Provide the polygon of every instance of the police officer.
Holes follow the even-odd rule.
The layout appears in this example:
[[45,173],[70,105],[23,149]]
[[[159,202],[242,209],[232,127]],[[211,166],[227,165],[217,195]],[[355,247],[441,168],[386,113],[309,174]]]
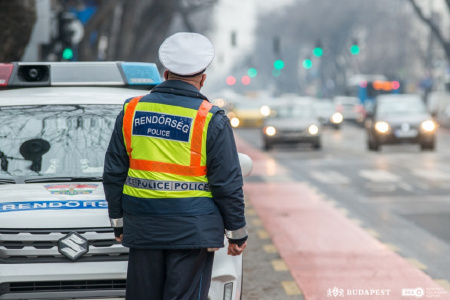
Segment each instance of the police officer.
[[126,100],[123,110],[118,116],[106,155],[103,179],[109,214],[117,241],[130,248],[128,267],[126,298],[131,300],[148,299],[207,299],[211,279],[214,251],[224,246],[224,232],[229,242],[228,255],[240,255],[246,246],[247,232],[244,211],[242,176],[232,130],[224,111],[213,105],[199,92],[206,79],[205,70],[214,59],[214,47],[207,38],[197,33],[176,33],[165,40],[159,48],[159,58],[165,68],[164,77],[166,81],[153,88],[150,94]]

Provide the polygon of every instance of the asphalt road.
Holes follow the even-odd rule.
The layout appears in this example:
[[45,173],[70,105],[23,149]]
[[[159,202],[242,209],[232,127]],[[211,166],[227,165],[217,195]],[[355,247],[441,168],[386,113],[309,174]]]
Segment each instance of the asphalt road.
[[[322,150],[316,151],[306,145],[276,147],[265,153],[288,170],[287,176],[295,181],[306,182],[350,219],[356,222],[374,237],[427,274],[446,289],[450,288],[450,190],[450,130],[442,128],[438,129],[437,146],[435,151],[423,153],[417,145],[383,146],[380,152],[369,152],[366,147],[366,135],[363,128],[350,124],[344,124],[341,130],[325,129],[323,133]],[[243,299],[303,299],[301,292],[296,290],[295,285],[289,285],[292,280],[288,270],[283,270],[276,249],[271,248],[270,238],[264,236],[264,225],[258,218],[250,204],[247,208],[247,217],[250,229],[249,247],[244,253],[244,278]],[[260,129],[236,129],[235,134],[258,149],[263,149]],[[250,182],[265,181],[261,176],[250,176],[244,180]]]

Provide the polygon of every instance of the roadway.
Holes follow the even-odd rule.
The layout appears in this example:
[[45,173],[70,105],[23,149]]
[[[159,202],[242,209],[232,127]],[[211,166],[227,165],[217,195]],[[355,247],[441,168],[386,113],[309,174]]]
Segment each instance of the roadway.
[[[247,219],[250,230],[249,248],[244,252],[244,278],[243,299],[328,299],[343,294],[353,299],[408,299],[401,296],[403,288],[413,289],[413,293],[420,293],[420,287],[426,296],[450,299],[450,182],[450,130],[439,128],[436,152],[422,152],[416,145],[384,146],[379,153],[366,150],[366,136],[363,128],[345,123],[341,130],[325,129],[323,133],[323,150],[316,151],[307,146],[279,146],[267,152],[263,151],[260,129],[235,129],[238,151],[248,154],[254,161],[254,171],[245,181],[244,188],[247,206]],[[373,293],[370,295],[346,295],[352,293]]]

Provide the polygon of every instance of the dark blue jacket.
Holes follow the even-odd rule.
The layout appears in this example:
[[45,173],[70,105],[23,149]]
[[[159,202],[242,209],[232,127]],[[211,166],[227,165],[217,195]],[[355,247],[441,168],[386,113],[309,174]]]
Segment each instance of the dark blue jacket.
[[[207,159],[207,175],[216,208],[213,213],[190,216],[151,216],[137,213],[131,208],[123,207],[122,202],[124,196],[122,193],[129,166],[129,160],[124,143],[122,130],[123,120],[123,111],[118,115],[109,145],[106,153],[103,182],[110,218],[124,218],[124,232],[123,245],[132,248],[161,249],[194,249],[212,247],[223,247],[224,229],[233,231],[245,227],[243,192],[242,188],[243,182],[235,143],[232,129],[224,111],[215,106],[209,111],[214,114],[209,124],[206,143]],[[191,84],[176,80],[168,80],[155,87],[150,94],[143,97],[140,101],[148,101],[173,105],[183,103],[183,106],[197,109],[201,101],[206,98]]]

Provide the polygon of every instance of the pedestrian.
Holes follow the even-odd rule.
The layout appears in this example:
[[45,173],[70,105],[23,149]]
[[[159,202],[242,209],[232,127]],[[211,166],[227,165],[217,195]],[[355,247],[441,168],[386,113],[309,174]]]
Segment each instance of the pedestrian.
[[243,181],[233,134],[229,121],[222,109],[212,105],[200,91],[206,80],[205,70],[214,58],[214,46],[205,36],[195,33],[176,33],[165,40],[159,48],[159,58],[165,68],[164,75],[165,81],[153,88],[150,94],[126,100],[122,112],[118,115],[105,158],[103,181],[110,219],[117,241],[130,248],[128,266],[126,296],[127,300],[154,299],[207,299],[211,280],[214,251],[224,246],[224,234],[229,239],[228,255],[240,255],[246,246],[247,232],[244,214]]

